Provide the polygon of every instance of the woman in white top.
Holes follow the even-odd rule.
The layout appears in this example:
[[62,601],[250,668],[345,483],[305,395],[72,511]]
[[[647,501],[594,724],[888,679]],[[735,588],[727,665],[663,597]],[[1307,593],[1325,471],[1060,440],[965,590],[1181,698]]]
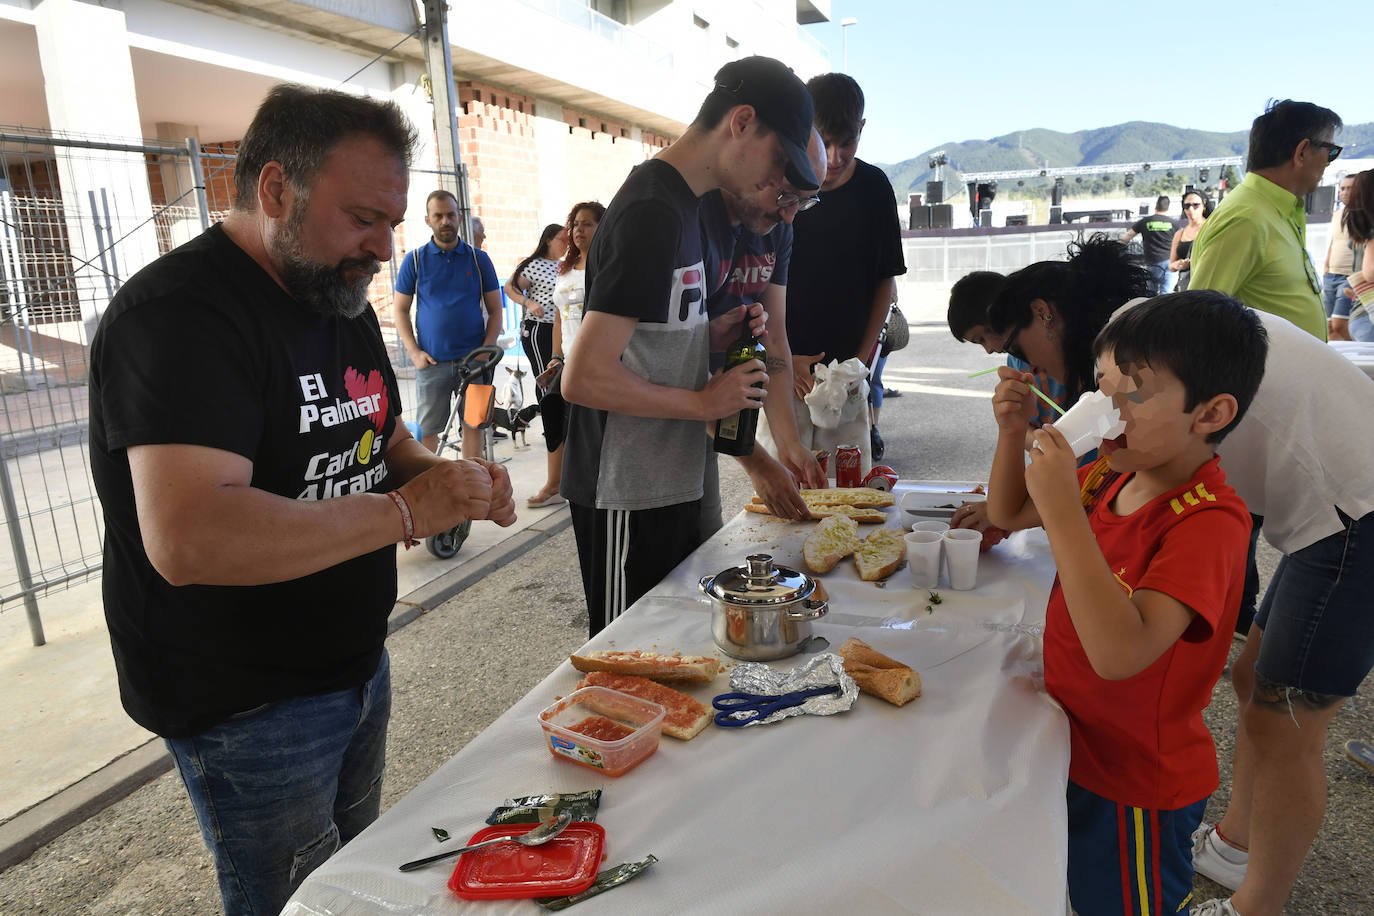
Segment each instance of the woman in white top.
[[[521,329],[521,343],[537,377],[543,374],[553,353],[555,312],[553,302],[553,292],[560,260],[567,252],[567,234],[563,226],[551,224],[545,227],[536,249],[515,268],[504,288],[505,295],[522,305],[525,315]],[[548,457],[548,474],[545,486],[527,500],[527,505],[536,508],[561,504],[564,500],[559,496],[564,422],[564,406],[561,396],[555,391],[545,393],[536,385],[536,398],[540,406]]]
[[587,252],[605,209],[600,203],[593,201],[576,204],[571,210],[568,221],[569,241],[567,253],[559,268],[559,274],[555,284],[553,298],[559,320],[554,325],[554,358],[561,363],[575,336],[582,320],[585,291],[585,269]]

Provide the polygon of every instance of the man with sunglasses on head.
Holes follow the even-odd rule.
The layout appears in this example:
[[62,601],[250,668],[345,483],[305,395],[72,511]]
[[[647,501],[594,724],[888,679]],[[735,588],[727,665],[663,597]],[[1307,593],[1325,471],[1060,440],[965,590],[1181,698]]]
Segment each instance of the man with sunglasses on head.
[[1328,165],[1339,156],[1342,148],[1331,141],[1343,124],[1337,113],[1308,102],[1276,101],[1252,123],[1244,182],[1223,200],[1201,229],[1191,251],[1191,289],[1216,289],[1238,297],[1250,307],[1283,317],[1323,341],[1327,336],[1327,320],[1321,296],[1321,280],[1306,251],[1305,196],[1316,189]]
[[[796,490],[798,485],[823,489],[827,481],[812,451],[800,441],[792,412],[791,357],[786,333],[785,300],[791,257],[794,217],[820,203],[815,190],[800,190],[785,180],[780,190],[767,189],[746,196],[719,189],[703,195],[699,208],[707,312],[712,321],[729,321],[742,305],[756,313],[760,306],[767,318],[766,361],[770,383],[763,410],[775,430],[773,450],[757,446],[752,455],[738,459],[773,515],[790,518],[806,518],[805,506]],[[716,454],[709,452],[702,508],[702,540],[706,539],[723,525]],[[819,133],[813,127],[806,153],[817,176],[824,174],[827,154]],[[713,370],[724,364],[724,351],[711,353]]]

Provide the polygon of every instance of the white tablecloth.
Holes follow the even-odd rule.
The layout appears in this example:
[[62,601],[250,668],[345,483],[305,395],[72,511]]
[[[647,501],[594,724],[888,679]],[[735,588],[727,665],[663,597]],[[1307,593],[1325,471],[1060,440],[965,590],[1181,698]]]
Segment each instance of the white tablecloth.
[[1374,343],[1355,341],[1330,341],[1329,345],[1346,357],[1368,375],[1374,379]]
[[[688,743],[664,737],[656,754],[616,780],[550,756],[537,721],[538,711],[573,690],[579,676],[566,662],[436,772],[306,880],[283,912],[289,916],[543,912],[530,901],[463,902],[446,890],[451,864],[402,874],[399,863],[439,850],[429,828],[439,825],[463,840],[508,796],[603,788],[599,820],[607,834],[605,867],[655,854],[660,861],[635,880],[576,906],[579,913],[812,912],[970,914],[1065,913],[1066,828],[1064,797],[1069,751],[1067,720],[1043,690],[1039,631],[1054,567],[1040,529],[1018,534],[981,558],[978,589],[966,593],[940,588],[944,601],[927,614],[927,590],[913,590],[904,567],[882,588],[860,581],[849,560],[824,577],[832,610],[813,627],[836,648],[851,635],[918,669],[924,695],[901,709],[864,694],[849,711],[830,717],[798,716],[770,726],[729,730],[711,726]],[[741,564],[748,553],[771,552],[778,563],[801,569],[805,525],[741,513],[588,647],[711,653],[710,606],[696,587],[700,576]],[[728,688],[726,675],[691,691],[704,703]],[[899,526],[902,511],[893,507],[889,525]]]

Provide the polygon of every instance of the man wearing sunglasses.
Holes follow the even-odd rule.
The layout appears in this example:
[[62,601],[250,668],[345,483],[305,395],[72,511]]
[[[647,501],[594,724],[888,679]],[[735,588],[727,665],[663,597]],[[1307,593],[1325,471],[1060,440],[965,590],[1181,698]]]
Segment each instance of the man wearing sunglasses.
[[[793,219],[820,203],[816,190],[799,190],[786,178],[782,185],[743,196],[720,188],[702,196],[698,214],[702,242],[704,289],[707,313],[712,322],[737,323],[740,307],[760,304],[767,316],[766,361],[770,382],[763,409],[775,435],[770,449],[759,444],[752,455],[738,459],[750,477],[756,491],[777,517],[804,518],[807,513],[796,487],[824,488],[827,480],[812,451],[801,443],[792,411],[792,364],[786,332],[785,301],[793,240]],[[708,451],[702,510],[702,540],[723,526],[716,453]],[[814,126],[806,152],[816,176],[823,175],[826,167],[826,149]],[[724,364],[724,352],[712,352],[712,371]],[[736,334],[712,334],[713,340]]]
[[1331,141],[1343,124],[1337,113],[1310,103],[1285,100],[1274,103],[1252,123],[1244,182],[1223,200],[1198,233],[1191,255],[1191,289],[1215,289],[1236,296],[1253,308],[1281,316],[1320,339],[1326,340],[1327,320],[1321,297],[1321,280],[1307,253],[1304,197],[1316,189],[1328,165],[1339,156],[1342,148]]

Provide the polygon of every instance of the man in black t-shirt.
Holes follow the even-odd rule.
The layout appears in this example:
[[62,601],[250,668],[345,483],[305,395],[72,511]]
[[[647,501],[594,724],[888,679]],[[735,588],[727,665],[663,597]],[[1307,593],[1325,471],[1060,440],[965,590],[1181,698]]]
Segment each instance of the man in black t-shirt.
[[837,72],[813,77],[807,85],[814,102],[815,124],[824,141],[828,156],[826,174],[821,185],[821,205],[795,221],[791,277],[787,299],[787,328],[793,359],[796,422],[804,445],[815,448],[846,444],[860,446],[863,471],[871,467],[871,442],[867,412],[836,430],[815,429],[802,399],[812,389],[814,364],[857,357],[867,365],[876,357],[877,340],[895,296],[894,277],[906,273],[895,200],[890,183],[881,170],[855,157],[865,120],[863,91],[851,77]]
[[1142,236],[1143,258],[1151,277],[1151,295],[1160,295],[1168,293],[1172,286],[1172,274],[1169,267],[1173,239],[1177,228],[1175,222],[1167,213],[1171,202],[1169,196],[1161,195],[1156,199],[1155,212],[1151,215],[1137,220],[1122,238],[1122,243],[1128,243],[1137,235]]
[[699,518],[708,441],[703,424],[762,403],[766,366],[755,360],[708,378],[709,336],[720,330],[719,350],[738,334],[738,325],[707,323],[697,205],[699,195],[718,187],[743,195],[780,189],[785,175],[795,188],[809,191],[819,185],[806,153],[811,127],[811,103],[803,84],[783,63],[765,57],[751,57],[728,63],[716,75],[715,84],[686,133],[657,157],[636,167],[609,205],[587,254],[585,314],[562,377],[562,392],[571,406],[561,492],[570,502],[593,636],[646,592],[700,543]]
[[277,913],[306,875],[378,816],[390,700],[389,664],[383,643],[396,594],[395,544],[439,532],[469,518],[513,523],[510,481],[498,464],[442,460],[413,439],[400,418],[400,396],[366,287],[391,251],[391,231],[404,214],[413,130],[395,104],[285,84],[270,91],[242,140],[236,164],[237,200],[227,220],[141,270],[123,286],[102,318],[91,349],[90,426],[92,473],[105,517],[104,602],[123,705],[134,721],[166,739],[215,862],[225,913]]

